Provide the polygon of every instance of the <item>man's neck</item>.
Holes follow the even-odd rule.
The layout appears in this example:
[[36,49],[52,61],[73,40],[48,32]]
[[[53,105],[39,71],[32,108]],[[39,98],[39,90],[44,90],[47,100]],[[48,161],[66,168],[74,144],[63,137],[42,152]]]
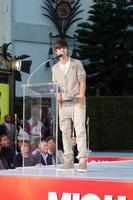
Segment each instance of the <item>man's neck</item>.
[[44,156],[47,156],[49,154],[46,152],[42,152],[40,153]]
[[24,158],[28,158],[29,157],[29,153],[22,153],[22,157]]
[[55,154],[55,150],[48,150],[48,153],[52,155],[53,154]]
[[66,64],[68,62],[69,58],[67,55],[66,57],[62,57],[60,61],[62,65],[63,64]]

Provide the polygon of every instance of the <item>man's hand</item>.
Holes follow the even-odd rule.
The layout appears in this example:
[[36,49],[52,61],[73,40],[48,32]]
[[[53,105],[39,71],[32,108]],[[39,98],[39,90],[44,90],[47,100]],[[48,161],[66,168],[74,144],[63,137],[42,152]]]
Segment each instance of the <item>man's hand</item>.
[[61,109],[62,105],[62,93],[60,92],[59,93],[58,91],[57,96],[58,105]]
[[77,103],[79,104],[83,104],[84,102],[85,93],[86,87],[86,82],[85,81],[81,81],[80,84],[79,94],[75,96],[77,97],[75,98],[78,98]]
[[84,95],[80,94],[78,95],[76,95],[76,96],[77,101],[75,101],[79,104],[83,104],[84,102]]

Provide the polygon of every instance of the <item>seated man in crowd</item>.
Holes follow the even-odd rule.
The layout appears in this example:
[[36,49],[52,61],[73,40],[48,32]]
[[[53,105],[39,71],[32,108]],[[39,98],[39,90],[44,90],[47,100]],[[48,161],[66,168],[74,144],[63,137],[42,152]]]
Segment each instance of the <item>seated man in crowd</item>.
[[32,155],[30,149],[30,142],[27,140],[23,140],[25,141],[22,141],[20,148],[20,154],[19,152],[16,156],[15,154],[15,160],[14,158],[15,162],[15,167],[30,166],[34,166],[38,164],[39,164],[39,157]]
[[[48,152],[52,157],[52,164],[56,164],[56,145],[55,138],[51,136],[50,136],[46,138],[46,141],[48,145]],[[63,152],[59,150],[57,152],[57,164],[61,164],[63,161],[62,156]]]
[[37,153],[34,155],[38,157],[36,158],[40,157],[40,163],[43,165],[52,165],[52,154],[51,156],[48,152],[48,145],[46,141],[41,141],[38,146],[38,150],[39,149]]
[[38,146],[40,142],[40,138],[33,138],[30,140],[31,148],[31,152],[33,155],[37,155],[35,154],[39,151]]

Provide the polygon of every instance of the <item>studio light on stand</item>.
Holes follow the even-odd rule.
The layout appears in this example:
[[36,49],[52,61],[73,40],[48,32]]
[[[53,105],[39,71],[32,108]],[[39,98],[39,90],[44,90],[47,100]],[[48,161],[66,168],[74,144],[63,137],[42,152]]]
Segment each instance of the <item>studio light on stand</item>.
[[30,60],[25,61],[18,59],[13,59],[11,60],[10,60],[6,62],[8,67],[8,69],[12,70],[13,72],[14,70],[14,79],[18,81],[22,81],[21,79],[21,75],[20,71],[24,72],[29,74],[30,72],[30,67],[32,63],[32,61]]
[[30,56],[25,54],[18,56],[11,55],[11,54],[8,50],[8,49],[11,44],[11,42],[9,43],[4,43],[1,48],[0,55],[1,56],[3,60],[2,59],[2,63],[4,63],[6,67],[6,70],[14,72],[12,73],[15,81],[18,80],[16,81],[21,81],[21,76],[20,71],[27,73],[30,73],[30,67],[32,63],[32,61],[30,60],[24,60],[26,59],[30,57]]

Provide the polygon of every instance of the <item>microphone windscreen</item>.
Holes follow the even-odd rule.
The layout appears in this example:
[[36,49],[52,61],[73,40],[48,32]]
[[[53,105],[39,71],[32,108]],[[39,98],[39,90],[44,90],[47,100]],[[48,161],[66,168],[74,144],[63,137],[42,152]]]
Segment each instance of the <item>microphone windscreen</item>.
[[61,54],[51,59],[54,60],[56,62],[60,61],[58,60],[64,55]]
[[64,55],[61,54],[57,56],[59,57],[57,58],[60,58]]

